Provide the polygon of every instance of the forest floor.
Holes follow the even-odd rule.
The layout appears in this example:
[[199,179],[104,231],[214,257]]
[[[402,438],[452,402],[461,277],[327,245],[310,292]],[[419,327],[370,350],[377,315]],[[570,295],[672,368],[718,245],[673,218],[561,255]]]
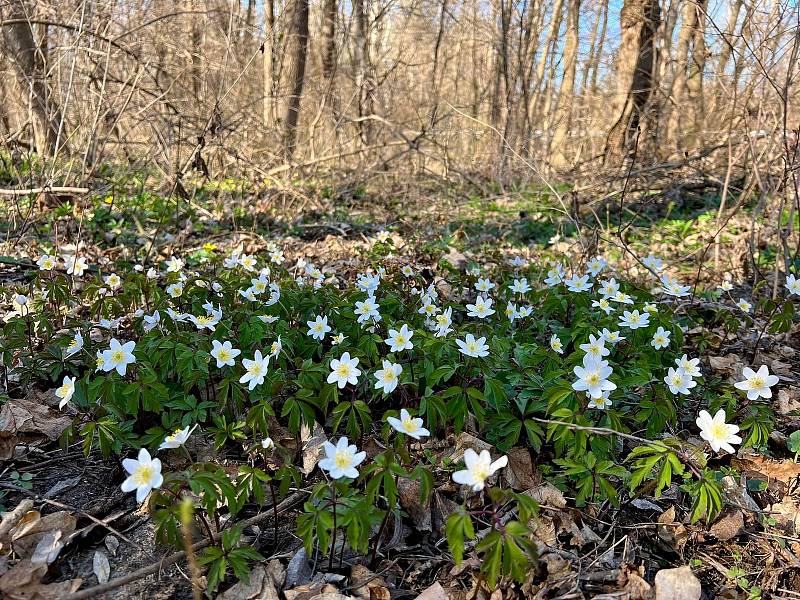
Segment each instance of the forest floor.
[[[296,489],[276,525],[270,518],[244,531],[245,540],[268,559],[251,573],[250,584],[224,583],[219,598],[310,600],[417,598],[428,600],[491,598],[611,599],[694,598],[697,580],[706,599],[800,598],[800,492],[800,469],[788,438],[800,428],[800,325],[796,318],[790,332],[765,336],[754,360],[748,357],[767,316],[756,314],[748,326],[732,333],[723,327],[686,332],[685,351],[703,357],[702,364],[714,377],[734,382],[745,364],[766,365],[781,378],[781,391],[773,397],[774,429],[761,449],[745,448],[724,458],[726,507],[714,521],[690,523],[686,493],[674,484],[658,497],[645,493],[628,496],[618,508],[605,501],[577,507],[574,496],[547,481],[552,469],[545,456],[523,447],[512,447],[502,485],[530,495],[541,505],[534,533],[540,560],[522,584],[505,581],[492,593],[478,577],[479,559],[473,552],[457,567],[447,550],[442,527],[460,499],[451,480],[439,480],[425,505],[412,493],[399,495],[405,517],[390,526],[382,554],[373,564],[347,552],[333,568],[316,556],[307,556],[294,529],[303,500]],[[430,280],[447,274],[444,263],[457,270],[500,263],[517,254],[534,264],[548,258],[577,262],[589,252],[602,253],[619,273],[635,269],[636,256],[659,255],[685,282],[710,290],[729,277],[733,284],[730,298],[752,297],[758,278],[773,287],[772,265],[778,244],[769,224],[745,211],[728,220],[715,255],[717,198],[685,198],[680,207],[658,198],[617,215],[615,206],[592,206],[576,224],[571,210],[542,190],[500,191],[479,195],[415,186],[373,192],[367,188],[242,191],[232,184],[204,189],[190,200],[164,200],[163,194],[110,191],[95,198],[29,198],[0,216],[9,226],[0,232],[0,290],[29,286],[37,257],[46,250],[80,240],[82,252],[107,273],[147,254],[147,264],[157,264],[171,256],[198,257],[212,245],[224,253],[235,247],[259,258],[273,242],[283,250],[288,264],[303,258],[350,280],[365,267],[372,239],[379,230],[390,229],[396,241],[390,260],[414,265]],[[4,547],[0,559],[0,594],[12,598],[61,598],[71,591],[98,586],[98,578],[112,581],[153,565],[151,572],[98,596],[106,598],[192,598],[191,571],[184,559],[160,568],[159,561],[175,550],[154,544],[154,525],[146,510],[119,488],[124,476],[118,458],[104,460],[97,449],[85,456],[79,439],[62,448],[57,440],[62,416],[52,409],[21,424],[6,414],[0,416],[1,438],[13,438],[12,453],[0,471],[3,508],[40,511],[27,545],[60,528],[65,540],[57,560],[36,576],[1,580],[12,568],[20,549]],[[53,404],[51,381],[23,389],[6,378],[0,391],[7,405],[16,400]],[[455,449],[486,444],[468,429],[425,444],[432,458],[441,460]],[[196,435],[186,444],[190,452],[235,470],[237,456]],[[185,468],[185,459],[177,455],[163,458],[166,470]],[[311,434],[295,452],[301,461],[316,438]],[[293,436],[277,427],[273,437],[291,445]],[[379,439],[365,445],[369,456],[380,451]],[[317,480],[309,479],[299,488],[309,490]],[[0,524],[0,542],[8,531]],[[48,525],[43,517],[58,514]]]

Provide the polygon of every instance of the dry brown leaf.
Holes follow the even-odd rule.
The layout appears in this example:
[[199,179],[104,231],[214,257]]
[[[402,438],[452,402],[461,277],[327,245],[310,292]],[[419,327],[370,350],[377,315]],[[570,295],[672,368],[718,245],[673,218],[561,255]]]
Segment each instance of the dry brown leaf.
[[75,516],[66,511],[60,511],[43,516],[36,511],[29,511],[9,533],[14,550],[20,556],[24,558],[30,558],[41,540],[51,532],[56,530],[61,532],[61,539],[64,539],[75,530],[77,520]]
[[217,596],[217,600],[279,600],[279,596],[273,578],[263,564],[257,564],[252,568],[248,582],[240,581],[235,584],[223,593]]
[[391,596],[387,587],[386,582],[383,577],[377,575],[365,566],[356,564],[352,566],[350,578],[350,591],[357,597],[367,600],[389,600]]
[[81,578],[49,584],[43,584],[39,581],[47,571],[47,564],[34,565],[27,559],[22,559],[0,577],[0,597],[12,599],[39,600],[58,600],[76,591],[80,586],[82,582]]
[[618,584],[623,592],[624,590],[628,595],[624,597],[628,600],[651,600],[654,596],[654,591],[649,583],[643,579],[644,571],[644,565],[636,568],[631,565],[622,565],[618,579]]
[[420,531],[432,531],[432,520],[430,496],[426,498],[424,504],[420,501],[420,482],[406,478],[399,478],[397,482],[398,493],[398,497],[400,504],[406,511],[413,520],[415,528]]
[[541,476],[535,468],[531,459],[530,453],[526,448],[514,447],[507,452],[508,462],[508,467],[502,471],[506,481],[511,488],[518,490],[530,490],[541,482]]
[[415,600],[449,600],[448,594],[439,582],[435,582],[418,595]]
[[549,482],[545,482],[527,491],[526,494],[530,496],[541,505],[548,507],[561,509],[565,507],[567,503],[562,492]]
[[735,537],[741,533],[744,527],[744,517],[742,511],[736,508],[725,510],[722,514],[710,528],[710,533],[720,541],[727,541]]
[[23,441],[34,441],[46,438],[52,441],[58,439],[65,429],[71,425],[71,419],[57,411],[52,409],[42,402],[28,399],[12,399],[5,403],[0,410],[0,460],[8,459],[13,455],[13,451],[17,444]]
[[700,582],[687,565],[679,568],[667,569],[663,569],[657,572],[655,578],[655,596],[656,600],[699,600],[701,596],[702,590]]
[[786,415],[800,410],[800,391],[795,387],[786,387],[788,388],[783,388],[778,391],[777,400],[778,410],[781,414]]
[[659,516],[658,520],[659,524],[657,530],[659,538],[668,544],[679,553],[688,540],[688,532],[685,526],[681,523],[675,521],[676,517],[676,511],[673,505]]

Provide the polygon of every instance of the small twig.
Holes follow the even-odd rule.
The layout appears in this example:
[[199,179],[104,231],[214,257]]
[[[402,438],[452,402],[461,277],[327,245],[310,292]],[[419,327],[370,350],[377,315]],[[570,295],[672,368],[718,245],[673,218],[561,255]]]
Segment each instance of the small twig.
[[[186,551],[178,551],[152,564],[137,570],[129,574],[112,580],[106,583],[82,590],[66,596],[66,600],[79,600],[96,597],[157,572],[187,557]],[[272,511],[261,513],[237,523],[245,528],[257,524],[272,517]],[[290,508],[306,494],[302,492],[296,492],[284,500],[278,507],[278,512],[284,512]],[[213,541],[207,540],[202,540],[191,546],[191,550],[195,552],[210,545]],[[221,538],[223,532],[217,532],[213,537],[214,542]]]
[[0,188],[0,195],[10,196],[14,197],[43,193],[81,194],[88,194],[91,189],[83,187],[59,186],[45,186],[43,187],[16,189],[6,189]]

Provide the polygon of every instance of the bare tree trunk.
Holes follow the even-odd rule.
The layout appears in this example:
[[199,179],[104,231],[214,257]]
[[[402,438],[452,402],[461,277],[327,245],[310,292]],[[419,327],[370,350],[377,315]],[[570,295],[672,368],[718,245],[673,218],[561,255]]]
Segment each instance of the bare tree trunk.
[[724,77],[725,70],[730,57],[735,42],[734,37],[739,17],[743,4],[743,0],[735,0],[730,6],[726,28],[724,34],[716,71],[716,78],[721,81]]
[[287,160],[291,160],[296,146],[297,128],[299,122],[303,89],[304,85],[309,32],[309,0],[292,0],[287,8],[290,12],[289,30],[287,34],[285,57],[285,65],[281,72],[285,83],[282,87],[279,99],[282,105],[283,133],[283,143],[284,155]]
[[547,36],[544,43],[544,48],[537,64],[534,80],[534,89],[536,93],[535,105],[540,105],[540,95],[542,91],[542,85],[549,60],[551,59],[551,55],[557,45],[558,39],[558,33],[560,28],[563,0],[555,0],[552,10],[550,25]]
[[564,167],[568,162],[566,147],[567,138],[570,128],[573,103],[579,39],[579,25],[581,0],[569,0],[566,40],[563,55],[564,71],[557,104],[555,130],[551,144],[551,149],[553,153],[553,165],[557,167]]
[[609,9],[609,5],[608,0],[603,1],[604,10],[602,14],[602,22],[600,35],[596,50],[592,58],[592,70],[591,81],[589,87],[590,94],[593,96],[598,92],[597,80],[599,71],[600,58],[602,54],[606,38]]
[[691,128],[691,136],[687,141],[687,149],[696,149],[702,146],[704,139],[704,126],[705,120],[703,90],[703,84],[706,54],[705,34],[706,12],[707,0],[699,0],[696,7],[695,26],[693,33],[693,49],[687,77],[686,87],[688,95],[687,118]]
[[[364,117],[372,114],[371,91],[368,85],[368,78],[370,35],[367,18],[368,4],[369,0],[353,0],[352,5],[354,24],[354,51],[355,83],[358,95],[358,117]],[[358,128],[363,144],[370,145],[372,136],[372,127],[370,121],[359,121]]]
[[323,5],[322,26],[321,32],[323,53],[322,56],[322,67],[324,77],[330,82],[333,78],[336,61],[336,51],[335,30],[337,11],[337,0],[325,0]]
[[616,67],[617,77],[617,88],[612,107],[613,120],[607,139],[605,156],[607,162],[613,162],[628,155],[633,149],[638,130],[645,118],[647,107],[655,87],[654,66],[655,38],[660,19],[660,8],[658,0],[626,0],[620,15],[621,41]]
[[264,125],[272,125],[275,121],[275,87],[274,64],[274,33],[275,23],[274,0],[264,0],[264,40],[262,49],[263,59],[263,66],[262,70],[263,78],[263,86],[262,90],[263,98],[263,107],[262,114]]
[[[66,151],[66,147],[56,148],[62,115],[47,86],[44,62],[38,55],[39,49],[36,43],[27,8],[23,0],[12,0],[7,15],[11,23],[4,26],[3,31],[6,53],[15,69],[20,89],[28,95],[22,103],[28,107],[33,129],[34,144],[38,153],[43,156],[50,156],[56,151]],[[4,17],[5,11],[1,11],[0,17]]]
[[[589,54],[583,66],[581,78],[581,89],[580,94],[583,99],[587,95],[589,79],[589,74],[592,69],[596,69],[599,61],[599,54],[597,51],[597,42],[601,23],[604,30],[607,19],[603,17],[607,10],[608,0],[601,0],[597,9],[597,16],[594,20],[589,45]],[[604,38],[605,32],[602,33]]]

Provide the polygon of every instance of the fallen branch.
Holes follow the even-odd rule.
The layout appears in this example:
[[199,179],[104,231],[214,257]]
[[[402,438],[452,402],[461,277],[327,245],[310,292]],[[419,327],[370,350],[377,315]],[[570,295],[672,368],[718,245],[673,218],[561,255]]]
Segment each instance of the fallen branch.
[[[67,600],[80,600],[95,597],[155,573],[187,557],[187,551],[178,551],[164,558],[157,562],[137,570],[127,575],[111,580],[106,583],[82,590],[66,596]],[[276,509],[278,513],[284,512],[293,506],[306,495],[302,492],[298,491],[289,496],[280,503]],[[273,510],[271,509],[237,523],[245,528],[265,521],[273,516]],[[205,539],[191,546],[191,550],[195,552],[219,540],[223,532],[218,532],[213,535],[213,540]]]
[[43,186],[43,187],[16,189],[0,189],[0,195],[16,197],[34,194],[46,193],[69,194],[86,194],[90,192],[89,188],[82,187],[60,186]]

